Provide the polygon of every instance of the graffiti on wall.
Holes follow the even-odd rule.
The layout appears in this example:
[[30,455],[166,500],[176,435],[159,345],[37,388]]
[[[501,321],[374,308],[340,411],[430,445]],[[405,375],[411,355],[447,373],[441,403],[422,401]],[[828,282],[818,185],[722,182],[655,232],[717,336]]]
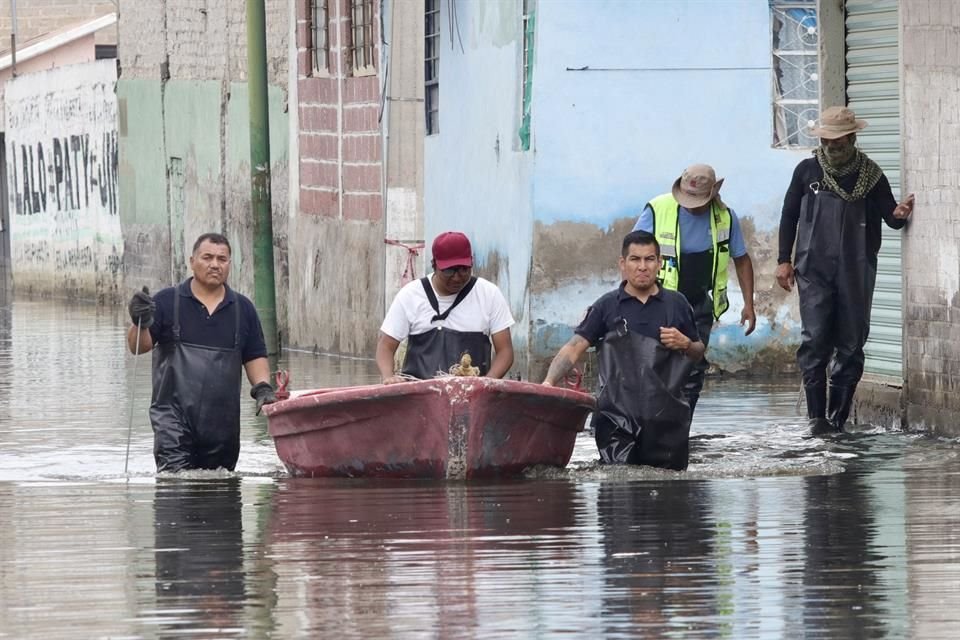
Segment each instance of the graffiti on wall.
[[17,287],[104,299],[117,292],[123,247],[118,198],[118,147],[116,83],[116,67],[114,61],[104,60],[24,74],[6,83],[5,100],[7,197],[10,214],[11,267]]
[[91,199],[113,215],[117,215],[117,183],[118,151],[116,130],[99,134],[96,140],[91,141],[91,133],[84,133],[54,138],[43,142],[20,144],[14,138],[9,145],[8,166],[10,191],[15,215],[30,215],[54,210],[59,212],[86,209],[91,206]]

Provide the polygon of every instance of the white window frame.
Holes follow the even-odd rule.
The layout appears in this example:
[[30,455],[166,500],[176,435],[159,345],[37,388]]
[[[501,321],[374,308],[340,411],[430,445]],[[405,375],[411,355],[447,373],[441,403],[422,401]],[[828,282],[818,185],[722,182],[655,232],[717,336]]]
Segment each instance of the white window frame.
[[[771,20],[772,81],[773,103],[773,134],[772,147],[780,149],[807,149],[815,147],[819,141],[807,133],[807,128],[815,122],[819,111],[821,66],[819,56],[820,29],[818,4],[816,0],[769,0]],[[785,33],[795,36],[785,43],[779,42],[780,26]]]

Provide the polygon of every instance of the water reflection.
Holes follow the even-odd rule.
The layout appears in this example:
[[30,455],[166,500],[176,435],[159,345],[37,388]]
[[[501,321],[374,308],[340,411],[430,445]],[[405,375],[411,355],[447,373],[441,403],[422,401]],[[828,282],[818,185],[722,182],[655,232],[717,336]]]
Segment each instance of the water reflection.
[[[294,479],[282,482],[275,494],[269,544],[277,580],[279,632],[283,637],[309,637],[334,628],[347,635],[386,637],[418,630],[430,637],[462,637],[466,629],[488,636],[500,630],[506,633],[533,633],[583,626],[555,603],[569,579],[582,569],[582,549],[571,542],[579,513],[577,488],[569,482],[514,483],[493,485],[412,483],[382,485]],[[322,496],[322,508],[317,507],[317,496]]]
[[187,633],[216,633],[220,635],[245,635],[244,605],[246,575],[243,564],[243,535],[241,486],[239,478],[188,480],[158,477],[153,505],[154,513],[155,590],[161,636],[178,638]]
[[850,472],[829,476],[805,478],[805,495],[806,505],[804,521],[805,549],[803,612],[805,628],[820,629],[823,637],[852,638],[868,638],[883,637],[885,629],[879,618],[882,595],[876,591],[878,582],[875,567],[882,558],[874,552],[872,535],[874,524],[868,491],[859,472]]
[[[831,439],[806,439],[794,385],[733,381],[711,384],[698,409],[691,469],[685,474],[597,468],[593,438],[581,436],[571,469],[521,481],[484,484],[313,480],[285,478],[262,419],[245,401],[239,476],[155,477],[147,409],[150,381],[145,360],[135,373],[123,349],[124,313],[49,300],[5,302],[0,301],[0,638],[252,636],[256,637],[525,637],[844,638],[848,637],[955,638],[960,627],[960,449],[956,443],[873,429]],[[295,389],[374,381],[373,362],[288,352],[282,364],[293,371]],[[122,476],[131,388],[135,391],[131,478]]]
[[604,624],[607,637],[613,637],[629,629],[658,638],[671,629],[697,634],[717,625],[716,576],[713,560],[714,527],[709,518],[707,483],[700,481],[674,481],[653,483],[604,483],[600,486],[597,508],[603,541],[605,583],[603,593]]

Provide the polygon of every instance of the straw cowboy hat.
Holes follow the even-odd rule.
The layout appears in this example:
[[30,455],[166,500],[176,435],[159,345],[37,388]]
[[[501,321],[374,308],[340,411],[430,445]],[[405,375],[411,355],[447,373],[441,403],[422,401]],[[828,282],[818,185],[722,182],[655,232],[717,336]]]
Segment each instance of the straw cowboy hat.
[[722,204],[718,195],[724,179],[717,180],[715,172],[711,166],[704,164],[695,164],[685,169],[681,175],[674,183],[672,189],[672,195],[680,205],[687,209],[697,208],[707,204],[716,199],[718,204]]
[[837,139],[858,131],[866,127],[868,123],[864,120],[858,120],[852,110],[846,107],[833,106],[826,109],[822,112],[819,126],[810,126],[810,135],[825,139]]

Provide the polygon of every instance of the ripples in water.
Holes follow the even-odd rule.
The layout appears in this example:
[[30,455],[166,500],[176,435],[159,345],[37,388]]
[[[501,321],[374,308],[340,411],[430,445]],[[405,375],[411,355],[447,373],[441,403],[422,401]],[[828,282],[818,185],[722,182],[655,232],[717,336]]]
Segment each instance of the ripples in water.
[[[794,385],[711,379],[696,413],[688,472],[600,467],[591,435],[581,434],[568,470],[533,470],[526,480],[476,483],[298,479],[286,477],[266,432],[266,422],[243,403],[243,445],[238,471],[154,475],[148,421],[149,367],[123,352],[124,313],[40,300],[0,306],[0,638],[137,637],[514,637],[953,638],[960,627],[960,520],[958,443],[868,428],[829,438],[807,438]],[[298,388],[373,382],[377,377],[372,362],[289,353],[283,358]],[[133,393],[130,477],[122,474]]]

